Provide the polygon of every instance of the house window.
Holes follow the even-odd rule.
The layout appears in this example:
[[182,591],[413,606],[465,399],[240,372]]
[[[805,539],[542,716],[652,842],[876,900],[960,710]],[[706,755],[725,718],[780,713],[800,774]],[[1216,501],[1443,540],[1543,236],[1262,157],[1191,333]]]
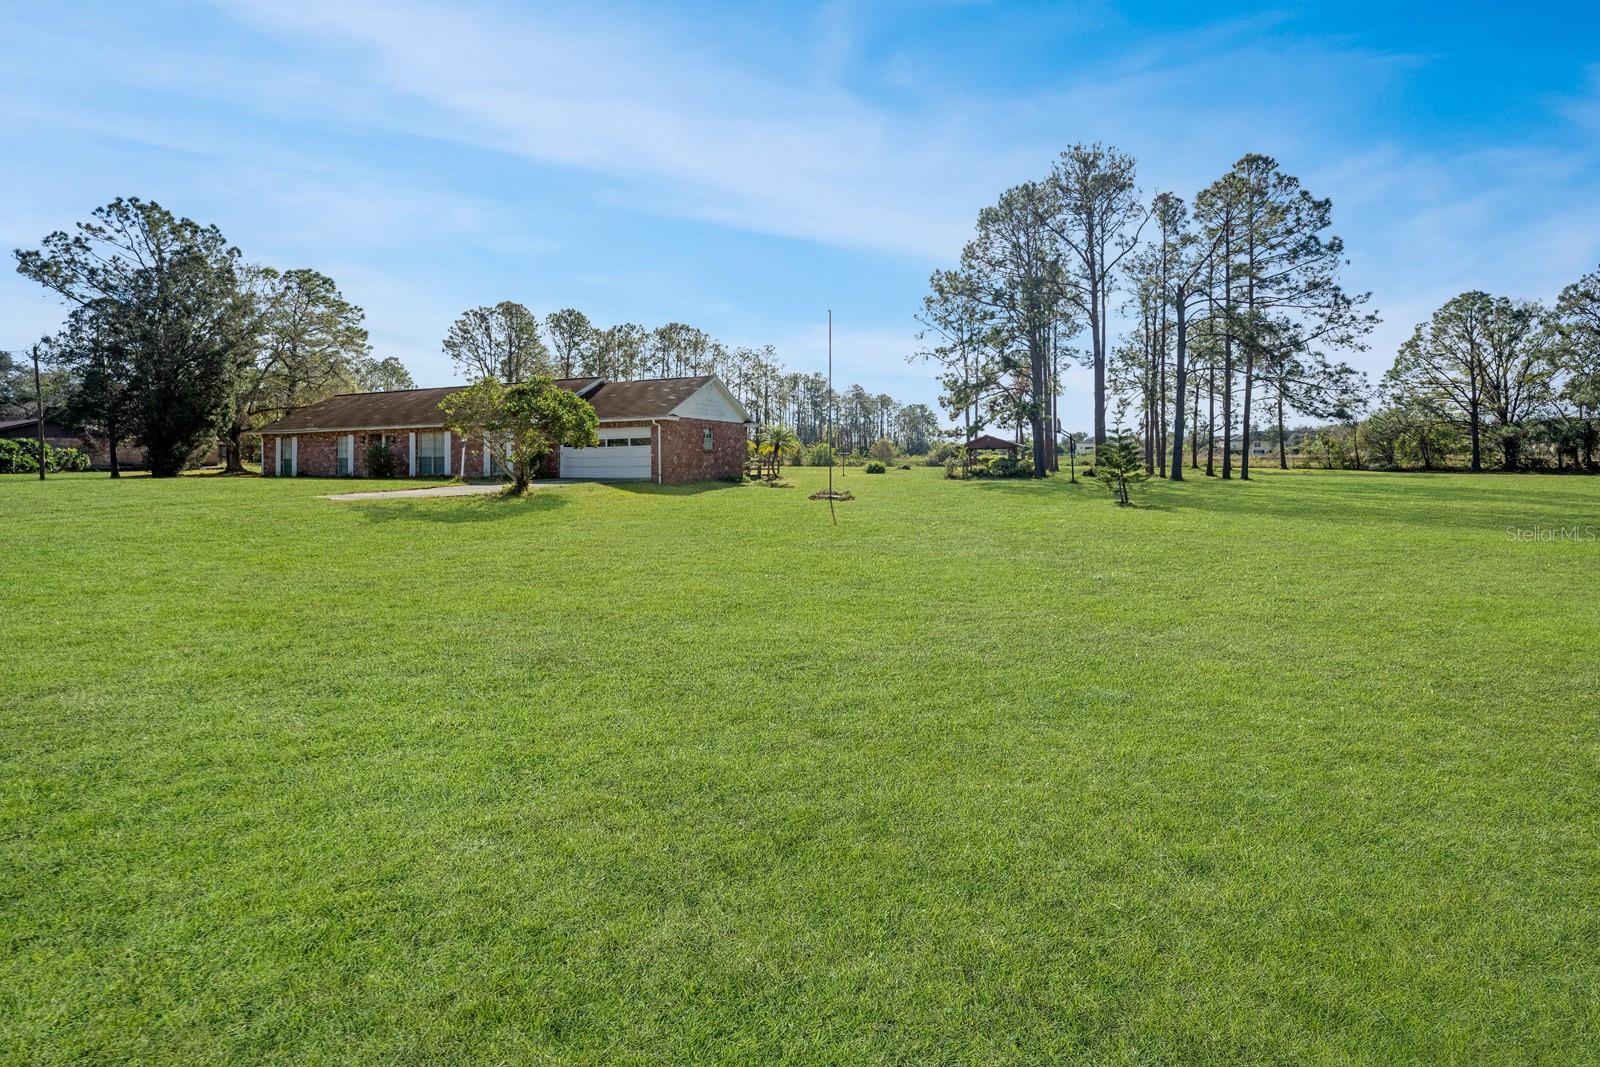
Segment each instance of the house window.
[[416,435],[416,473],[420,475],[442,475],[446,473],[447,435],[441,432],[423,432]]
[[341,476],[351,476],[354,472],[354,435],[346,434],[337,438],[336,473]]
[[703,431],[702,446],[703,450],[709,452],[714,450],[714,432],[712,427],[705,427]]
[[293,476],[293,468],[294,438],[284,439],[280,437],[278,448],[279,469],[278,474],[285,477]]

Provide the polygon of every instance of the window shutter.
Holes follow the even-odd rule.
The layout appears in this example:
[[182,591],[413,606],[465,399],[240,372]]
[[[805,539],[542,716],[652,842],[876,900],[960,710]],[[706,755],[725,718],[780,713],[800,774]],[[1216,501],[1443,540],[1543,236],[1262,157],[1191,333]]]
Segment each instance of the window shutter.
[[415,476],[417,468],[416,455],[416,433],[411,431],[408,435],[408,476]]

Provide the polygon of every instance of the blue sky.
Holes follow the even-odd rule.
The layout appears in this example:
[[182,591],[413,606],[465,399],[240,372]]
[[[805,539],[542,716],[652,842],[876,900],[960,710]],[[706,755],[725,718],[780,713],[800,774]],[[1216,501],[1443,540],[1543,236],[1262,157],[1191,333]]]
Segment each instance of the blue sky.
[[[438,342],[461,309],[511,298],[542,312],[575,305],[602,323],[689,321],[732,343],[773,343],[796,370],[822,366],[824,309],[835,309],[837,376],[910,401],[937,397],[929,371],[904,359],[916,347],[914,316],[930,270],[953,262],[978,210],[1009,184],[1045,173],[1054,154],[1073,141],[1109,141],[1139,158],[1141,186],[1190,196],[1247,150],[1270,153],[1317,194],[1331,197],[1350,256],[1347,285],[1370,290],[1385,323],[1355,363],[1380,373],[1414,322],[1467,287],[1544,299],[1600,261],[1600,10],[1553,4],[1299,4],[1265,11],[1177,4],[893,3],[584,4],[560,8],[442,0],[146,3],[0,3],[0,128],[6,195],[0,201],[0,243],[26,248],[117,195],[140,195],[220,228],[251,260],[326,271],[367,311],[376,353],[401,357],[422,385],[452,380]],[[25,344],[60,321],[60,306],[9,270],[0,275],[0,347]],[[1083,375],[1069,381],[1068,415],[1088,422]]]

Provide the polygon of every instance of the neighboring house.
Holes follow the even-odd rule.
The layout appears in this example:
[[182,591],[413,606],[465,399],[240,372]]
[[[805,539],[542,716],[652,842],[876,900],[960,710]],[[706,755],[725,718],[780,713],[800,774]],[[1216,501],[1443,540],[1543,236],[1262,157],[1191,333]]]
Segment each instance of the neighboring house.
[[[709,376],[623,381],[589,378],[561,379],[555,383],[592,403],[599,420],[599,447],[565,448],[547,458],[538,476],[572,479],[643,480],[674,484],[742,476],[750,414],[717,378]],[[465,386],[343,394],[294,411],[256,431],[262,438],[263,475],[367,477],[369,446],[380,441],[390,449],[402,476],[479,478],[500,475],[479,436],[465,439],[445,428],[439,402]]]
[[[1272,457],[1278,455],[1279,450],[1275,434],[1270,436],[1266,431],[1256,431],[1251,436],[1249,452],[1252,457]],[[1302,453],[1312,436],[1312,432],[1301,429],[1286,430],[1284,441],[1286,454],[1296,457]]]
[[[91,466],[97,469],[109,467],[109,451],[104,437],[85,434],[47,418],[44,425],[45,442],[52,448],[75,448],[88,454]],[[0,421],[0,437],[26,441],[37,441],[37,423],[34,418]],[[142,467],[145,458],[142,449],[136,445],[125,441],[118,450],[118,461],[121,468]]]
[[[46,419],[44,423],[44,437],[48,445],[53,448],[75,448],[87,451],[82,435],[53,420]],[[39,425],[35,418],[0,420],[0,438],[37,442]]]

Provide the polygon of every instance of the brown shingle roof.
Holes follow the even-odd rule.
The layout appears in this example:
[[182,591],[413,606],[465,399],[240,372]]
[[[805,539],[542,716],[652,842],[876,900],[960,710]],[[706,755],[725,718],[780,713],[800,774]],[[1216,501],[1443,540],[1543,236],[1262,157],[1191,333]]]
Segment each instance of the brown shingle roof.
[[966,449],[970,451],[987,450],[1017,450],[1020,446],[1015,442],[989,434],[980,434],[965,444]]
[[698,391],[710,380],[710,375],[678,378],[650,379],[631,381],[607,381],[588,397],[600,419],[648,418],[665,416]]
[[[262,433],[363,430],[441,427],[445,424],[437,405],[442,399],[466,386],[450,386],[420,389],[341,394],[293,411],[255,432]],[[708,383],[710,376],[687,377],[614,382],[593,378],[559,379],[554,383],[589,399],[601,420],[664,417]]]

